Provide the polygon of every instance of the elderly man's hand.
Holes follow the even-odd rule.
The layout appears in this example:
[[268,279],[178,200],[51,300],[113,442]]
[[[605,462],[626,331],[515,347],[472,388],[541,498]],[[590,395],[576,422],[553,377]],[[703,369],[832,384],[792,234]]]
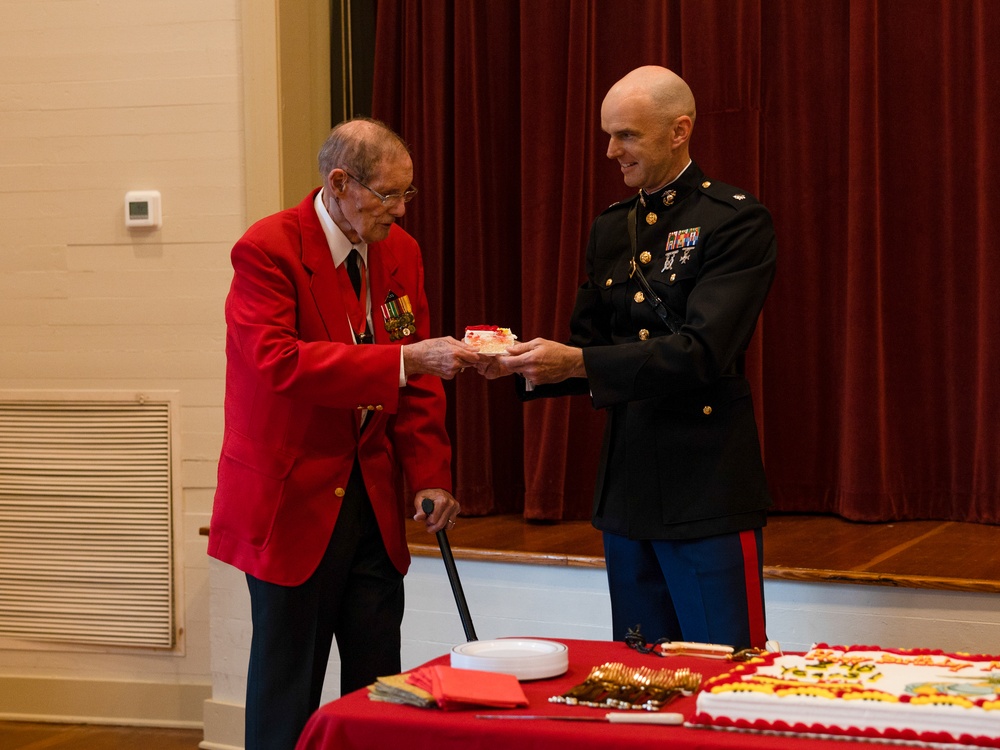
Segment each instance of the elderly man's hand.
[[[422,490],[416,493],[414,500],[415,515],[412,517],[417,521],[424,521],[428,532],[433,533],[443,530],[449,530],[457,524],[457,517],[461,509],[459,504],[452,494],[443,489],[434,488]],[[433,511],[428,514],[423,508],[423,499],[430,499],[434,505]]]
[[465,367],[477,365],[478,355],[472,347],[449,336],[425,340],[403,346],[404,373],[408,377],[421,374],[429,374],[450,380]]
[[586,377],[582,349],[540,338],[536,338],[530,341],[508,347],[508,354],[499,358],[500,364],[506,371],[521,374],[528,382],[536,385],[560,382],[572,377]]

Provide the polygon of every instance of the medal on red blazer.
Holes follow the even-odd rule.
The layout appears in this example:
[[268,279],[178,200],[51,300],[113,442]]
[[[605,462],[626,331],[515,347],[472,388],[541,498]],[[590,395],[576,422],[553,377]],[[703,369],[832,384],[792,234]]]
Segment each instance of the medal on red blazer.
[[411,304],[408,295],[398,296],[390,290],[381,308],[385,330],[389,333],[390,341],[395,341],[412,335],[415,331],[414,317]]

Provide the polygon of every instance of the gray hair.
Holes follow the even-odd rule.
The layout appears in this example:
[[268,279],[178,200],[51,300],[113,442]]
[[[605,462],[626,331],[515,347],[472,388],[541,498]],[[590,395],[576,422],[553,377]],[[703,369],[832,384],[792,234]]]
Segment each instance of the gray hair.
[[364,182],[372,179],[379,164],[384,158],[397,156],[410,153],[409,149],[401,137],[381,121],[367,117],[357,117],[342,122],[333,128],[318,154],[318,164],[321,177],[326,178],[333,169],[341,168],[351,172],[356,178]]

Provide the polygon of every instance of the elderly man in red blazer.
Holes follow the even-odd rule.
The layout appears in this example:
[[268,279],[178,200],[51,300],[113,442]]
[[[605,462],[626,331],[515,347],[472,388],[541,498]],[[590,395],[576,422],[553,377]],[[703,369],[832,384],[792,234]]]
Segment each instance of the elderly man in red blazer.
[[[382,123],[361,117],[336,126],[318,156],[323,185],[295,207],[262,219],[251,227],[232,249],[233,279],[227,302],[225,430],[208,545],[209,554],[246,572],[250,594],[253,630],[247,689],[246,748],[293,749],[300,730],[318,706],[333,637],[340,653],[342,694],[366,686],[378,676],[400,672],[400,628],[403,612],[403,577],[410,563],[403,523],[409,512],[400,487],[409,488],[415,519],[424,521],[431,534],[451,525],[461,508],[451,493],[450,446],[445,429],[445,401],[441,380],[478,361],[473,349],[451,337],[431,339],[421,254],[416,241],[396,224],[414,193],[411,158],[403,141]],[[434,501],[434,512],[424,514],[420,501],[427,496]]]

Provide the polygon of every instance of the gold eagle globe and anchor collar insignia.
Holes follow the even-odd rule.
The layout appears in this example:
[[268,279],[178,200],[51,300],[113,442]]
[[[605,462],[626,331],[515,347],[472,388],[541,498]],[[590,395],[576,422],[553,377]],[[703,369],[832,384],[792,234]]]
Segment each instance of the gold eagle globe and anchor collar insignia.
[[673,206],[677,200],[679,192],[675,189],[667,189],[659,196],[659,200],[656,200],[656,194],[647,193],[643,188],[638,191],[638,200],[640,205],[645,209],[649,209],[644,218],[647,225],[652,226],[658,222],[659,217],[655,210],[656,204],[661,203],[663,207],[669,208]]
[[[663,192],[661,199],[663,205],[668,207],[674,204],[678,195],[678,191],[674,189],[670,189]],[[647,205],[647,200],[652,198],[653,194],[647,193],[644,189],[640,189],[638,192],[640,204],[645,208]]]
[[[678,194],[677,190],[673,189],[669,189],[664,192],[661,197],[661,202],[664,207],[670,207],[674,205]],[[647,225],[652,226],[656,224],[658,220],[658,216],[655,210],[650,210],[645,217]],[[653,197],[640,188],[639,195],[639,201],[642,207],[646,208],[648,199],[649,201]]]

